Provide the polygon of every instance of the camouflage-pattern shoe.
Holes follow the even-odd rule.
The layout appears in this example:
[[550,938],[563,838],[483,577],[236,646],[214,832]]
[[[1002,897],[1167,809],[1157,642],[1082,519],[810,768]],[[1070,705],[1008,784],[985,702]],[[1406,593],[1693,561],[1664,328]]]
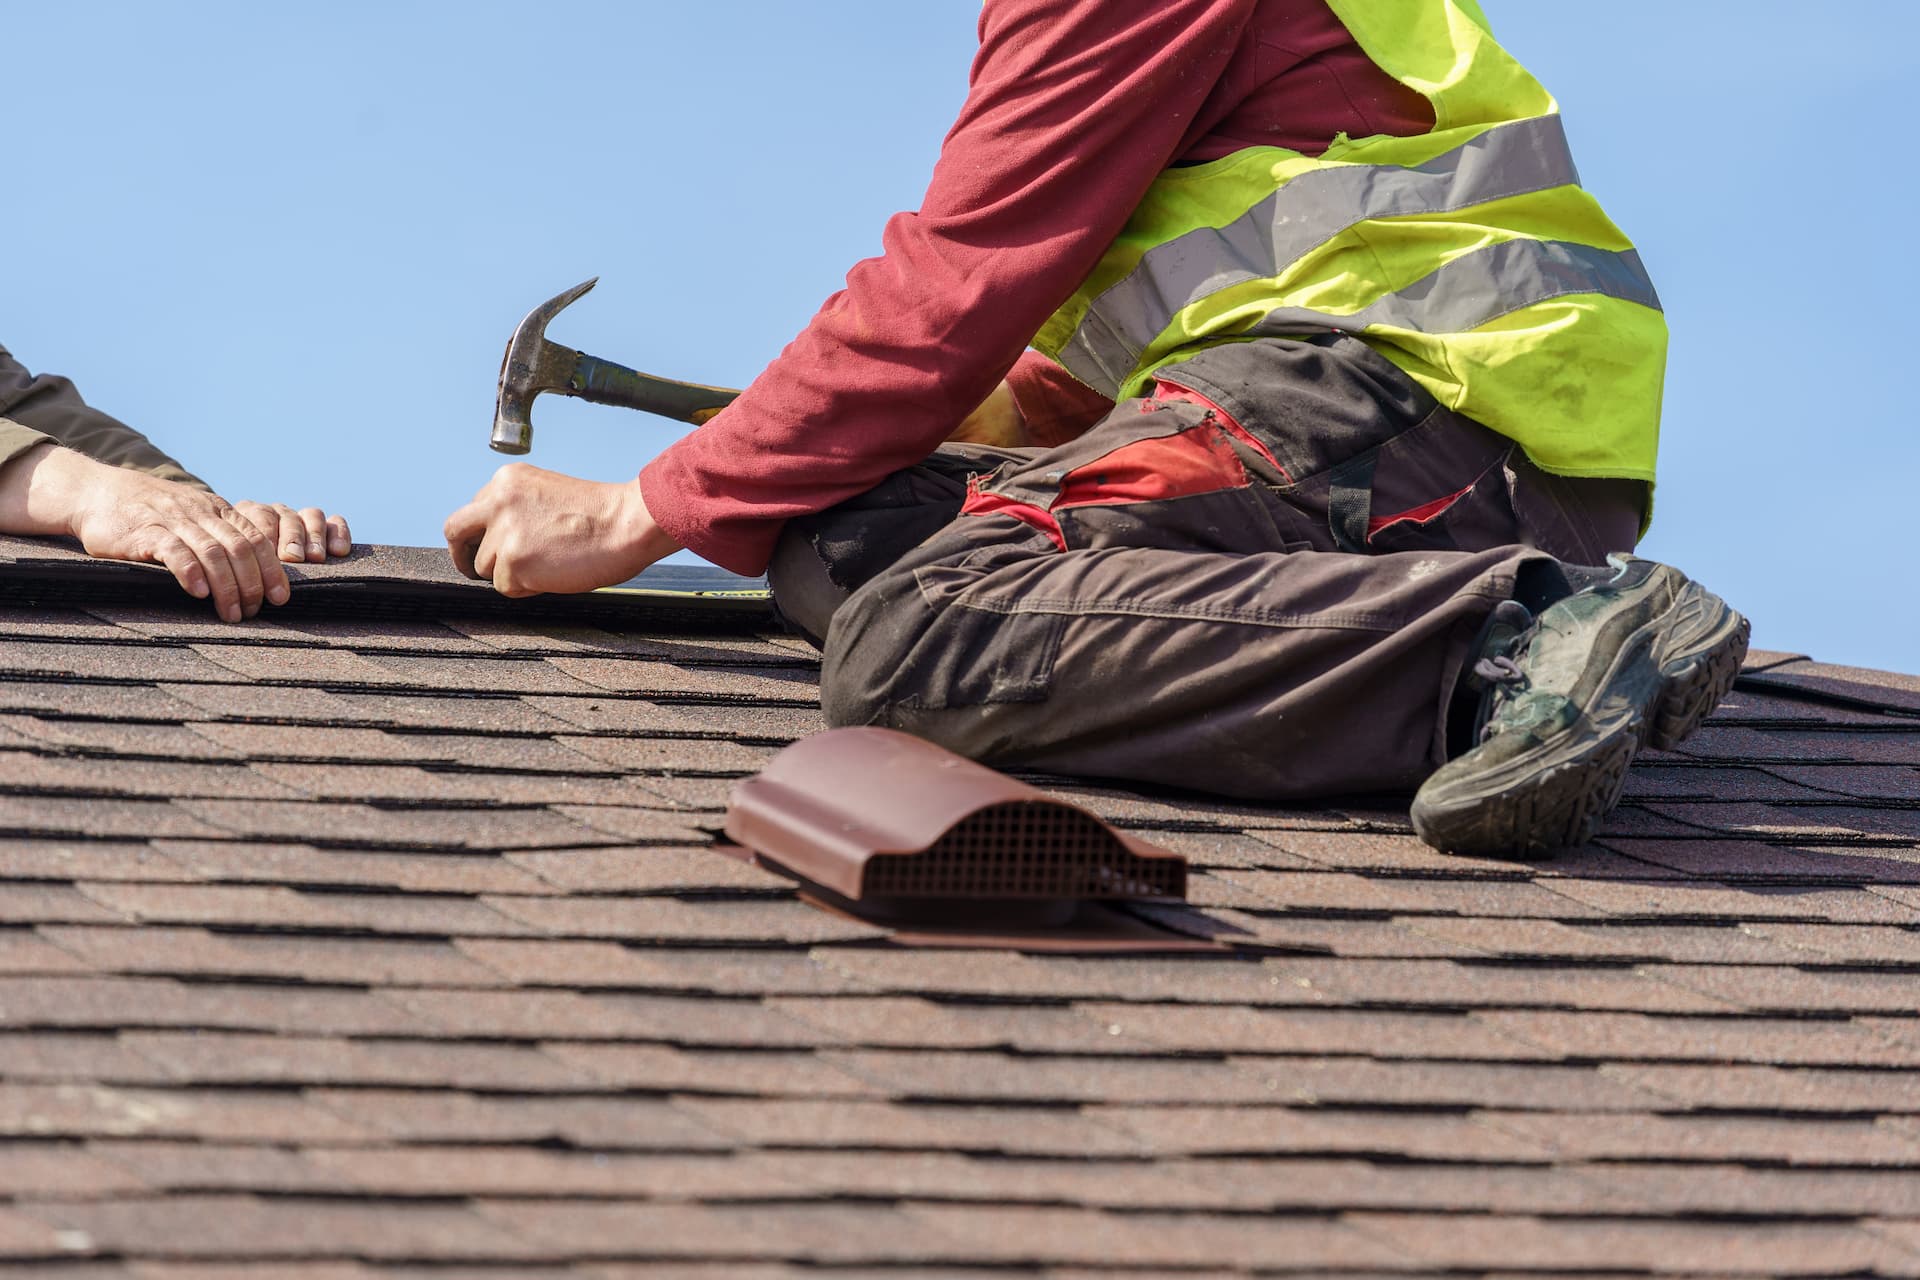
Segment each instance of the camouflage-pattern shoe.
[[1585,843],[1597,819],[1617,804],[1633,754],[1644,745],[1666,750],[1692,733],[1730,688],[1746,651],[1750,625],[1740,614],[1674,568],[1647,560],[1614,554],[1612,579],[1568,596],[1545,609],[1528,629],[1488,645],[1471,668],[1487,686],[1481,701],[1476,746],[1443,765],[1420,789],[1412,805],[1412,823],[1422,838],[1435,848],[1464,853],[1525,856]]

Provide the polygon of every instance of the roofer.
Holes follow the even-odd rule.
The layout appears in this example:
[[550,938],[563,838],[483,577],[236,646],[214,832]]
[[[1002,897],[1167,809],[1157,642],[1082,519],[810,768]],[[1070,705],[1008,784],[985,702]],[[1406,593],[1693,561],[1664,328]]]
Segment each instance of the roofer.
[[229,503],[136,430],[85,403],[70,379],[31,373],[0,346],[0,533],[77,537],[90,555],[163,564],[192,596],[211,599],[222,617],[231,622],[257,613],[263,602],[286,603],[291,588],[281,562],[321,561],[351,551],[351,533],[344,518],[311,507],[296,511],[284,504]]
[[767,569],[784,615],[824,646],[823,700],[831,722],[891,724],[991,763],[1170,784],[1265,800],[1417,787],[1415,827],[1442,848],[1521,852],[1579,842],[1617,797],[1634,750],[1689,733],[1729,684],[1746,645],[1741,617],[1672,568],[1607,554],[1632,548],[1648,516],[1666,344],[1664,316],[1638,254],[1578,183],[1553,98],[1495,41],[1475,0],[985,0],[968,99],[945,142],[921,210],[888,221],[882,257],[865,262],[737,402],[623,484],[596,484],[508,465],[446,525],[457,563],[513,596],[615,583],[682,545],[743,574]]

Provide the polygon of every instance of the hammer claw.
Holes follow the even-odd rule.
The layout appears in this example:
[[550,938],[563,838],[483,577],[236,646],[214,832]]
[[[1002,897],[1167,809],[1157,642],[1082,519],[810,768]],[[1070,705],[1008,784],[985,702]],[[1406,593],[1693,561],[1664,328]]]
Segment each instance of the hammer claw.
[[660,379],[553,343],[545,338],[545,329],[555,315],[594,287],[596,276],[552,298],[530,311],[513,333],[503,357],[491,444],[496,451],[522,455],[531,449],[531,406],[538,394],[550,392],[659,414],[698,425],[704,423],[739,395],[739,391]]

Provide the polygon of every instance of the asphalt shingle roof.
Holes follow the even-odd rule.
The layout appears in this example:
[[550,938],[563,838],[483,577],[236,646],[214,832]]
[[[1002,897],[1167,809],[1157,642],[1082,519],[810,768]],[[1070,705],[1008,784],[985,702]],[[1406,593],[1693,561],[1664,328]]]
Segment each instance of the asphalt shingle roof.
[[1392,798],[1278,809],[1052,780],[1046,786],[1192,861],[1192,913],[1164,918],[1265,945],[1266,953],[1121,956],[901,947],[882,929],[801,903],[787,882],[712,849],[730,784],[821,724],[812,651],[737,614],[704,621],[628,603],[508,607],[412,553],[380,551],[307,575],[289,609],[231,628],[129,568],[77,566],[41,544],[2,542],[0,567],[0,1275],[169,1277],[982,1275],[1353,1273],[1920,1275],[1920,679],[1763,654],[1699,737],[1634,769],[1626,803],[1591,846],[1531,865],[1441,856],[1419,844]]

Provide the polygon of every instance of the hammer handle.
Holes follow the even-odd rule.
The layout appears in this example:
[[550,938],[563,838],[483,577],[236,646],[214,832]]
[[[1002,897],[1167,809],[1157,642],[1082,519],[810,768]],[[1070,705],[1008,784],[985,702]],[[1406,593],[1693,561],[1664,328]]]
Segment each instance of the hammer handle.
[[654,377],[582,352],[578,354],[564,393],[596,403],[636,409],[700,426],[739,396],[740,391]]

